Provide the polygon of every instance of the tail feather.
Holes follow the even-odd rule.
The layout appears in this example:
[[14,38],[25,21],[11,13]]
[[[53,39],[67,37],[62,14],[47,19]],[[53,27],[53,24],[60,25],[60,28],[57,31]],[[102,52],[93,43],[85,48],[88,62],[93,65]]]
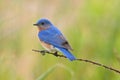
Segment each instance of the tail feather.
[[71,52],[66,49],[62,48],[56,48],[61,52],[71,61],[75,60],[76,59],[72,54]]

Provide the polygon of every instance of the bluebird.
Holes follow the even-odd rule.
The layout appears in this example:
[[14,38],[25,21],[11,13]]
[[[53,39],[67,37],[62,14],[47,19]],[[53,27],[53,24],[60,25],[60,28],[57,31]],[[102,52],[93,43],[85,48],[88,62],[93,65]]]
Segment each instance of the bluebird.
[[63,35],[58,28],[57,28],[47,19],[41,19],[35,24],[32,25],[37,26],[39,31],[38,36],[40,40],[41,45],[48,51],[50,52],[54,52],[55,50],[55,52],[59,51],[65,55],[70,61],[72,61],[76,59],[69,50],[73,50],[72,49],[70,45],[66,39]]

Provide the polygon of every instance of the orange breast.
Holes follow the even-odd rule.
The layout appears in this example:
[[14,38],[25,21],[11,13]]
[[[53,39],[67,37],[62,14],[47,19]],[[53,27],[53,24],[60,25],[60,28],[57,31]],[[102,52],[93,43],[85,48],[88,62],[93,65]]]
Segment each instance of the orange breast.
[[39,31],[45,30],[43,28],[39,27],[38,28]]
[[47,29],[49,27],[42,27],[38,26],[38,30],[41,31]]
[[40,40],[41,45],[47,50],[51,51],[53,48],[53,46],[44,42]]

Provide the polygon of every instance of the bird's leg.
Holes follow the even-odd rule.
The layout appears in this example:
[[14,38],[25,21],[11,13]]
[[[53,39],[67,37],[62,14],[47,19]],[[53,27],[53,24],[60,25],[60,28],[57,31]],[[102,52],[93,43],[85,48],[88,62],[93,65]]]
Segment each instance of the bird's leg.
[[43,55],[45,55],[45,53],[50,53],[50,52],[46,50],[42,50],[39,52]]
[[56,57],[60,56],[58,54],[58,51],[52,52],[47,51],[49,50],[42,50],[39,52],[43,55],[45,55],[45,53],[52,54],[56,56]]
[[58,51],[56,51],[53,53],[57,58],[58,56]]

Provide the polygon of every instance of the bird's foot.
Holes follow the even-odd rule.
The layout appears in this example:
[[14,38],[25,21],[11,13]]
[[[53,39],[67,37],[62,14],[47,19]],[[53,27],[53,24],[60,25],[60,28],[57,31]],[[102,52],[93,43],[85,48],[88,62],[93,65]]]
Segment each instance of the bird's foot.
[[45,55],[45,53],[52,54],[56,56],[57,58],[59,55],[57,51],[53,53],[50,52],[46,50],[42,50],[39,52],[43,55]]
[[55,55],[57,58],[59,56],[57,51],[52,54]]
[[42,50],[39,52],[43,55],[45,55],[45,53],[50,53],[50,52],[46,50]]

